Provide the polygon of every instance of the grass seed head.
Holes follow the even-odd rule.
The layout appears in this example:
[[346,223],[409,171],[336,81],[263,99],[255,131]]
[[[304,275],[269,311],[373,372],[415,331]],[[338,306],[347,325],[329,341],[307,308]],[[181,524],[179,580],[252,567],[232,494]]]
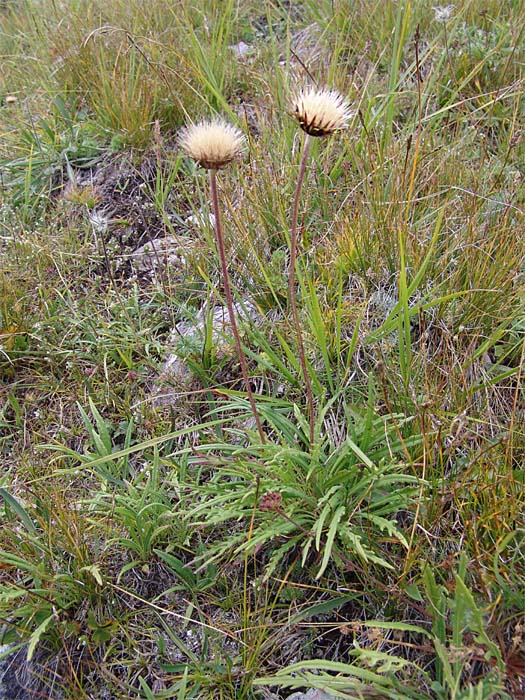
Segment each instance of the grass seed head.
[[317,137],[327,136],[346,127],[351,116],[348,101],[335,90],[321,90],[310,88],[298,92],[293,101],[292,113],[302,129],[309,135]]
[[179,144],[186,153],[190,157],[205,169],[219,169],[242,157],[246,139],[240,130],[220,119],[204,121],[183,128],[178,139]]

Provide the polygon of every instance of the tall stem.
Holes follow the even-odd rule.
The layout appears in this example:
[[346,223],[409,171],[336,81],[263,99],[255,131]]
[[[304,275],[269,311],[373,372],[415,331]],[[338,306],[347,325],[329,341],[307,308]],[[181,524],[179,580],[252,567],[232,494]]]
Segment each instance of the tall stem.
[[292,217],[290,236],[290,257],[289,280],[288,293],[297,337],[300,363],[306,389],[309,419],[309,429],[310,445],[313,445],[314,435],[315,418],[313,397],[310,379],[307,368],[302,334],[296,300],[295,279],[295,270],[297,251],[298,217],[299,200],[306,169],[306,164],[308,159],[310,148],[310,136],[306,134],[295,193],[293,204]]
[[241,343],[235,316],[233,301],[225,252],[218,198],[216,176],[216,169],[210,169],[210,185],[215,223],[217,242],[222,271],[224,290],[229,314],[230,322],[235,340],[236,347],[248,398],[257,427],[260,439],[263,444],[266,441],[261,422],[256,406],[248,375],[247,365]]

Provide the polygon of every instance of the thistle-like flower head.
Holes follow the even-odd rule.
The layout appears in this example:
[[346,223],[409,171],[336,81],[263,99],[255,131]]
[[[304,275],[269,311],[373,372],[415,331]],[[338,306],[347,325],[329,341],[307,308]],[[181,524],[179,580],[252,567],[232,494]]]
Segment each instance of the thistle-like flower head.
[[438,22],[447,22],[451,17],[456,6],[452,4],[451,5],[441,6],[432,6],[434,13],[434,19]]
[[334,90],[320,90],[313,88],[308,88],[297,93],[293,101],[292,113],[302,129],[309,135],[318,137],[327,136],[346,127],[351,116],[349,105],[346,99]]
[[220,169],[242,156],[245,143],[245,138],[241,131],[232,125],[227,123],[220,118],[208,121],[203,121],[183,128],[178,139],[179,144],[186,153],[190,157],[205,169]]

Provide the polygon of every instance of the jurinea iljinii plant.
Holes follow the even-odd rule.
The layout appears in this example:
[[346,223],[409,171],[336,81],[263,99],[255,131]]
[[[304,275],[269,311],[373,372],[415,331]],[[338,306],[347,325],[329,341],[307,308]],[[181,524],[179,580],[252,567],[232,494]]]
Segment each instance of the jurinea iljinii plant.
[[351,114],[347,100],[336,91],[323,89],[307,88],[296,93],[292,102],[291,113],[306,134],[302,153],[293,205],[290,238],[289,298],[298,342],[300,363],[306,390],[309,415],[310,439],[312,445],[314,437],[315,413],[311,383],[307,368],[303,341],[297,306],[295,284],[295,270],[297,254],[298,214],[299,200],[306,169],[312,137],[327,137],[347,127]]
[[234,126],[221,119],[208,120],[184,127],[179,136],[179,144],[186,154],[199,164],[203,168],[209,171],[210,181],[210,190],[215,221],[216,240],[220,259],[223,279],[224,291],[231,325],[246,390],[261,442],[265,443],[265,437],[250,383],[246,361],[242,346],[236,321],[232,294],[228,270],[220,214],[216,174],[218,170],[241,158],[244,152],[246,140],[241,131]]

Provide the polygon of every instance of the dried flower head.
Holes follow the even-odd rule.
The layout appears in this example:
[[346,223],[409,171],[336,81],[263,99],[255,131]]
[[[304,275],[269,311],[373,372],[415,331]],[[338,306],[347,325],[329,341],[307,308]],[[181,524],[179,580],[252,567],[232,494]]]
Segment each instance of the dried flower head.
[[451,17],[456,6],[452,4],[451,5],[441,6],[432,6],[434,13],[434,19],[438,22],[447,22]]
[[277,492],[267,492],[262,495],[260,499],[259,506],[260,511],[280,511],[282,507],[282,497],[281,493]]
[[293,115],[306,133],[312,136],[320,137],[330,135],[339,130],[345,129],[351,115],[347,100],[335,90],[319,90],[312,88],[299,92],[293,100]]
[[241,131],[220,119],[210,120],[185,127],[180,133],[178,141],[183,150],[202,167],[208,169],[220,169],[242,156],[245,142],[245,138]]

